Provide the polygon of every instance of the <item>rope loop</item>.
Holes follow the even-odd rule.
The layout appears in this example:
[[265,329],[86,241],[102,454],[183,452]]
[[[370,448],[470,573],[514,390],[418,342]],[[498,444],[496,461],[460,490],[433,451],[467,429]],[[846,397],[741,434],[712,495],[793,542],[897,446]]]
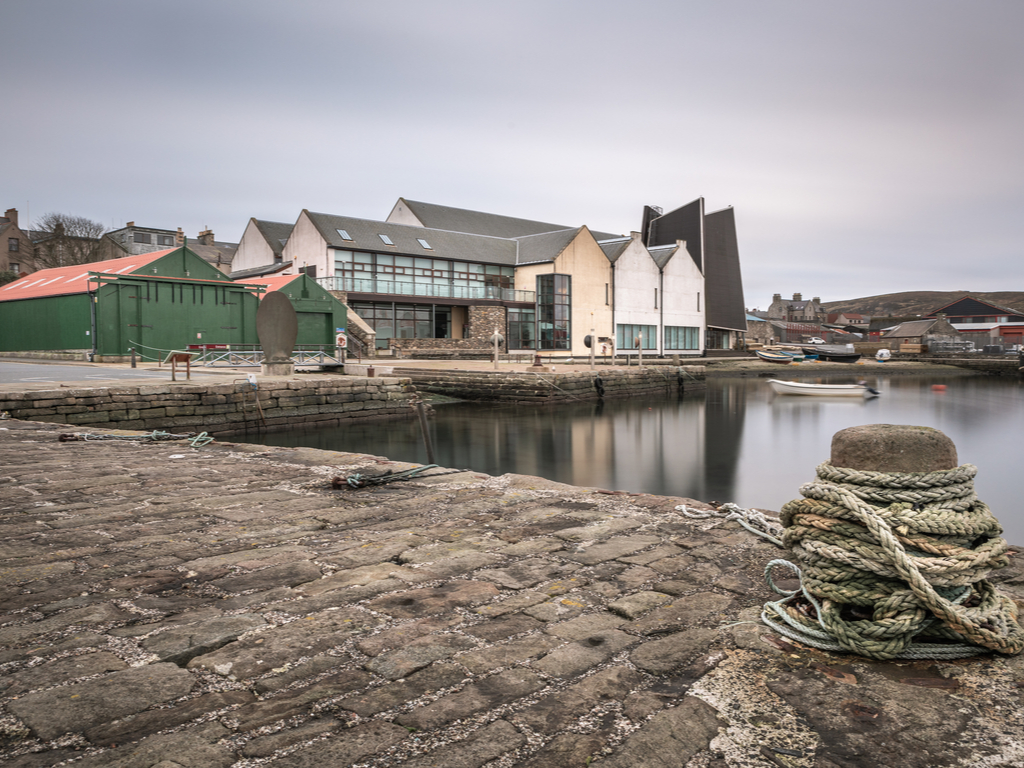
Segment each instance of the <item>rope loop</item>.
[[788,502],[781,510],[782,542],[797,563],[775,560],[765,573],[772,588],[771,568],[784,563],[799,574],[802,588],[777,601],[766,604],[761,618],[779,632],[819,648],[849,651],[872,658],[956,658],[991,651],[1012,655],[1024,651],[1024,637],[1015,603],[995,590],[984,578],[992,571],[1006,566],[1008,548],[998,521],[974,493],[973,481],[978,469],[970,464],[948,470],[919,473],[886,473],[837,468],[827,461],[818,466],[816,480],[801,487],[802,498]]

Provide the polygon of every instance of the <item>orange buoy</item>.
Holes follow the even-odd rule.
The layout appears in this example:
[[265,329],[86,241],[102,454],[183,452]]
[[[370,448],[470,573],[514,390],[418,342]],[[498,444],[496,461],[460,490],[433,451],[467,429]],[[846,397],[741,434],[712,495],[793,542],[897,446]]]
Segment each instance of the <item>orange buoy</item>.
[[939,392],[944,392],[946,389],[946,385],[942,384],[936,384],[931,387],[932,391]]

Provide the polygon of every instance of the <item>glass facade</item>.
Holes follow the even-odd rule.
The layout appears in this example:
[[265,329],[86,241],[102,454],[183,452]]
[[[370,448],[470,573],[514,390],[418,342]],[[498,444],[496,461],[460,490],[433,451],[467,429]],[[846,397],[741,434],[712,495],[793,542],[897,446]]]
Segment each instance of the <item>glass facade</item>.
[[537,276],[537,305],[539,348],[547,350],[569,350],[571,345],[571,277],[567,275],[551,274]]
[[405,304],[386,302],[365,302],[353,301],[350,305],[353,311],[376,331],[378,347],[386,347],[388,339],[395,338],[406,339],[429,338],[451,338],[452,318],[451,307],[428,304]]
[[709,328],[706,333],[706,349],[731,349],[731,336],[729,331],[717,329]]
[[336,289],[354,292],[466,299],[523,300],[513,295],[515,267],[390,254],[368,253],[334,249],[334,275],[342,281]]
[[666,326],[664,330],[664,350],[699,350],[700,329],[696,327],[680,327]]
[[[640,349],[643,350],[657,350],[657,325],[619,324],[616,328],[616,349],[623,351]],[[636,342],[639,338],[639,346]]]
[[532,309],[508,308],[507,343],[509,349],[535,349],[535,330],[536,312]]

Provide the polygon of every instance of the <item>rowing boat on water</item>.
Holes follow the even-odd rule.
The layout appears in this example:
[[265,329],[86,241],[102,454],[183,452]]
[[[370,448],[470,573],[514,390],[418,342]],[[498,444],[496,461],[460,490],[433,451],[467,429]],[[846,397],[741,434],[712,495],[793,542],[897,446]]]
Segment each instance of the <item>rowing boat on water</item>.
[[775,393],[780,394],[838,397],[856,397],[865,398],[877,396],[879,392],[873,388],[860,384],[823,384],[776,380],[767,380],[771,388]]

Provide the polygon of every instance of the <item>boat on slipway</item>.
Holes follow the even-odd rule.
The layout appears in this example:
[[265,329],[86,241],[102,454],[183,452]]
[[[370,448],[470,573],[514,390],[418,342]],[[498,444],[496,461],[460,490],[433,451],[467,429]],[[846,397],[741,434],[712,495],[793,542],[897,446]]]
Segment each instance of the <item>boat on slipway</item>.
[[786,351],[779,349],[766,349],[755,350],[755,354],[762,360],[768,362],[786,364],[794,362],[800,362],[804,359],[804,355],[796,350]]
[[834,362],[855,363],[862,357],[860,353],[855,352],[852,345],[814,345],[812,346],[804,346],[802,349],[805,354],[812,355],[816,355],[819,360]]
[[770,379],[768,383],[772,390],[777,394],[812,396],[868,398],[878,396],[879,392],[873,388],[863,384],[824,384],[778,380]]

